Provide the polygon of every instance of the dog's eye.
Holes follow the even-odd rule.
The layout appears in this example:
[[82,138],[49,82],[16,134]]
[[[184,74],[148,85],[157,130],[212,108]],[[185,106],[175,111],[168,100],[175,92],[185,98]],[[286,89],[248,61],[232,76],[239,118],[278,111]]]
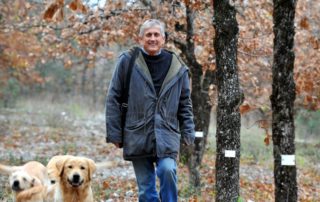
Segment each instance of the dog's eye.
[[24,179],[22,180],[26,182],[28,180],[26,178],[22,178]]
[[81,170],[85,170],[85,167],[83,166],[80,167]]
[[71,165],[69,165],[68,168],[71,169],[74,167]]

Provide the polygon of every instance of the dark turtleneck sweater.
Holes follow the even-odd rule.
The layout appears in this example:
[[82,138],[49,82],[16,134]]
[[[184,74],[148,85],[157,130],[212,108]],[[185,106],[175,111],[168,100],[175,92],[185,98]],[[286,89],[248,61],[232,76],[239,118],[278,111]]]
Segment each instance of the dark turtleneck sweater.
[[170,67],[170,66],[172,59],[172,54],[164,50],[162,50],[160,54],[154,56],[148,55],[142,51],[144,59],[147,65],[153,81],[154,87],[156,91],[157,95],[159,95],[160,90],[164,80]]

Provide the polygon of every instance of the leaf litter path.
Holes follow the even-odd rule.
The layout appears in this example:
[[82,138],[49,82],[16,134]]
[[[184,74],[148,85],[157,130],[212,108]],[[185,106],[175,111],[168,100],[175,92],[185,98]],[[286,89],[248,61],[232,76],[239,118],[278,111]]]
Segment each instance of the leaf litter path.
[[[0,109],[0,162],[12,165],[19,165],[31,160],[38,160],[45,164],[52,156],[62,154],[68,154],[88,157],[97,162],[111,161],[118,165],[111,168],[96,172],[93,178],[93,190],[96,201],[105,201],[109,202],[118,201],[137,201],[137,191],[134,174],[131,164],[122,159],[122,150],[116,148],[111,144],[105,143],[105,124],[103,115],[97,115],[87,116],[86,119],[78,119],[69,117],[66,113],[51,114],[46,114],[41,112],[37,113],[25,111],[9,110]],[[254,165],[241,165],[240,172],[240,192],[241,196],[248,200],[257,201],[274,201],[273,194],[273,174],[272,169]],[[197,196],[188,190],[188,172],[185,166],[179,165],[179,195],[180,201],[214,201],[215,167],[214,156],[209,155],[205,155],[201,171],[202,181],[201,194]],[[298,173],[300,201],[314,201],[319,199],[319,188],[316,184],[320,180],[319,175],[302,171]],[[9,193],[7,176],[0,176],[0,201],[11,201],[5,198]]]
[[[41,113],[34,113],[23,111],[0,109],[0,162],[12,165],[19,165],[31,160],[37,160],[46,164],[51,157],[55,155],[69,154],[79,156],[84,156],[92,159],[96,162],[103,162],[110,161],[117,165],[109,169],[102,170],[95,173],[94,179],[98,181],[102,181],[110,178],[119,180],[126,179],[134,182],[134,173],[131,164],[122,159],[122,150],[116,148],[111,144],[105,143],[105,127],[103,115],[88,117],[84,120],[77,120],[67,116],[67,114],[63,113],[52,115]],[[0,190],[5,190],[8,186],[6,176],[0,176]],[[106,183],[101,182],[101,186],[108,187]],[[0,194],[0,202],[1,200],[1,192]]]

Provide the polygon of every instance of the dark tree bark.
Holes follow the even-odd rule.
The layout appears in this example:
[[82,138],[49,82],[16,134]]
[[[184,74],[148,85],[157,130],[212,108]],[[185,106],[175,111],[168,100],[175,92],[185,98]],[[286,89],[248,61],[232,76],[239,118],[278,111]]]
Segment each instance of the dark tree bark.
[[81,93],[84,94],[86,93],[86,89],[87,77],[88,63],[86,62],[85,61],[85,65],[82,71],[81,86]]
[[272,132],[273,144],[274,166],[275,192],[275,202],[293,202],[297,201],[297,192],[296,169],[295,165],[288,166],[287,164],[282,165],[281,161],[282,155],[295,155],[295,146],[294,142],[295,136],[294,129],[294,106],[295,94],[294,71],[293,73],[295,55],[293,50],[294,44],[294,18],[295,14],[296,0],[289,1],[285,0],[274,0],[274,10],[273,14],[274,30],[274,60],[272,69],[273,79],[271,101],[273,114],[272,117]]
[[[186,43],[175,41],[176,46],[182,51],[182,56],[184,60],[190,69],[191,78],[192,82],[192,93],[191,95],[193,103],[193,107],[195,126],[195,130],[203,132],[203,138],[197,138],[193,147],[187,146],[181,148],[181,156],[187,165],[190,173],[189,178],[190,184],[198,191],[201,183],[199,169],[201,165],[202,160],[207,142],[208,131],[210,119],[211,106],[209,96],[207,91],[210,84],[211,79],[210,78],[203,78],[203,73],[202,66],[197,62],[196,57],[194,53],[195,47],[193,40],[194,34],[194,28],[193,24],[194,20],[194,13],[191,8],[189,4],[186,4],[186,14],[187,18],[186,33],[187,38]],[[206,74],[206,77],[213,75],[211,74]]]
[[[241,121],[239,107],[243,100],[242,93],[239,86],[238,70],[237,65],[237,51],[238,29],[238,24],[236,18],[236,11],[234,7],[230,5],[228,0],[223,0],[219,1],[214,1],[214,13],[216,36],[214,43],[215,52],[216,52],[217,75],[216,75],[218,91],[217,122],[216,142],[217,144],[216,169],[216,202],[230,202],[237,201],[239,194],[239,173],[240,151],[240,131]],[[227,155],[228,150],[235,153],[235,155]]]
[[92,71],[92,101],[95,106],[96,106],[97,102],[97,83],[96,68],[93,68]]

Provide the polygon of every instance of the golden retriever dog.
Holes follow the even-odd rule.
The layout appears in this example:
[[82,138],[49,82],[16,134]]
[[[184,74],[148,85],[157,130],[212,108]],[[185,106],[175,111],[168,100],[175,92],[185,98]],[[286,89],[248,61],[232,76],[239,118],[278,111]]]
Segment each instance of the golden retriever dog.
[[47,171],[45,166],[39,162],[35,161],[31,161],[21,166],[11,166],[0,164],[0,173],[4,174],[9,175],[9,183],[13,193],[14,200],[17,202],[42,202],[45,200],[46,190],[47,190],[46,186],[50,185],[48,176]]
[[66,155],[60,156],[55,156],[48,162],[47,167],[48,174],[52,184],[54,182],[54,202],[94,202],[91,186],[91,180],[92,176],[96,169],[95,161],[85,157],[81,157]]

